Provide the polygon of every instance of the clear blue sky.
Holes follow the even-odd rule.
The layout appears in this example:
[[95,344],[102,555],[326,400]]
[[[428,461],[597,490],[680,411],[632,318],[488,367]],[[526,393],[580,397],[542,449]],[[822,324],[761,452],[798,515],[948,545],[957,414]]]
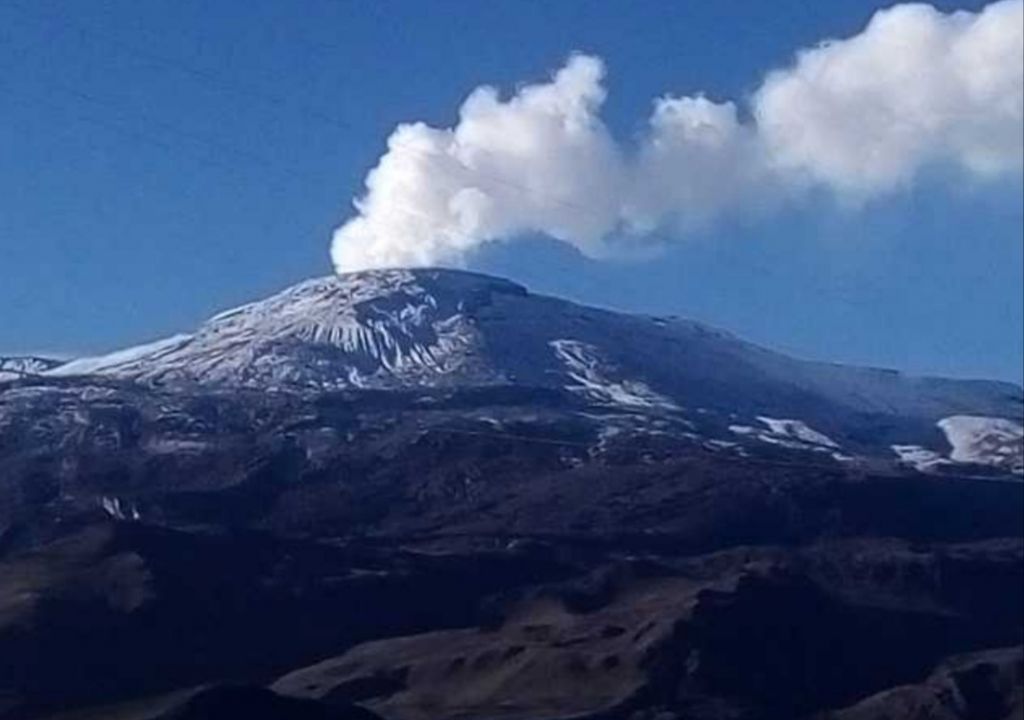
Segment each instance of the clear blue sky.
[[[211,313],[329,270],[328,241],[396,122],[419,119],[448,126],[467,91],[484,82],[506,87],[543,78],[575,49],[599,54],[609,67],[606,120],[621,139],[636,134],[657,94],[704,91],[714,98],[740,98],[755,88],[766,70],[786,64],[795,49],[858,31],[880,3],[777,0],[662,2],[360,2],[341,0],[89,0],[0,0],[0,352],[95,352],[189,329]],[[646,262],[595,262],[541,238],[484,252],[475,267],[518,279],[536,289],[621,309],[689,316],[800,356],[893,367],[918,373],[1021,379],[1024,354],[1024,214],[1020,179],[979,189],[950,178],[929,178],[907,193],[851,213],[821,202],[752,224],[717,226]],[[978,8],[982,3],[941,3],[940,8]]]

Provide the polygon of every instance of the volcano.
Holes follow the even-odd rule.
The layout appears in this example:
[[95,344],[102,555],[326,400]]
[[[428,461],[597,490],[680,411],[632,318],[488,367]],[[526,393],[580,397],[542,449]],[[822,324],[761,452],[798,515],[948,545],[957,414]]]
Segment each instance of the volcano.
[[1008,383],[931,378],[792,358],[691,320],[620,313],[535,294],[512,281],[450,269],[372,271],[314,279],[211,318],[194,331],[104,355],[61,362],[6,357],[0,377],[0,719],[219,717],[552,720],[889,718],[912,706],[951,720],[1019,715],[1023,693],[1024,515],[1022,388]]
[[753,440],[793,448],[843,449],[902,460],[924,470],[957,461],[1021,471],[1022,388],[1008,383],[908,377],[894,371],[798,360],[743,341],[727,333],[690,320],[616,313],[534,293],[508,280],[455,270],[422,269],[369,271],[309,280],[268,298],[216,315],[194,331],[99,357],[78,359],[44,372],[48,377],[95,376],[126,379],[157,387],[241,388],[314,394],[345,389],[501,388],[512,387],[567,391],[593,404],[634,413],[664,414],[694,422],[713,416],[730,431],[719,441]]

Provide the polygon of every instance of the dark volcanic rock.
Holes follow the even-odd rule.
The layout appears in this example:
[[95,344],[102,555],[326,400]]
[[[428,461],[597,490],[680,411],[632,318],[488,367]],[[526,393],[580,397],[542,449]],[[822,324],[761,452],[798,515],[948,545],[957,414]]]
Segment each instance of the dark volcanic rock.
[[281,540],[259,533],[180,532],[131,523],[106,523],[94,526],[0,564],[0,696],[26,709],[92,703],[195,684],[211,678],[254,677],[272,674],[368,638],[477,623],[481,598],[519,586],[565,576],[571,569],[533,550],[465,555],[434,555]]
[[897,687],[867,698],[848,708],[824,716],[824,720],[902,720],[909,717],[918,720],[1017,720],[1024,716],[1024,648],[1018,647],[983,651],[953,658],[946,661],[921,683]]
[[235,686],[222,686],[201,690],[175,707],[154,717],[153,720],[225,720],[229,718],[243,718],[247,720],[374,720],[379,717],[366,709],[355,707],[329,707],[320,703],[281,697],[266,689]]
[[[499,624],[364,643],[343,655],[286,675],[273,686],[283,694],[335,702],[363,701],[386,717],[402,720],[496,717],[538,720],[577,715],[627,719],[647,709],[660,708],[686,718],[762,718],[797,717],[844,704],[873,691],[924,677],[939,658],[964,649],[1020,641],[1022,633],[1016,617],[1024,598],[1021,545],[973,545],[924,551],[893,542],[859,542],[816,546],[804,550],[746,549],[669,563],[635,562],[611,567],[592,577],[536,590],[507,604]],[[966,571],[976,580],[977,595],[961,596],[961,577]]]

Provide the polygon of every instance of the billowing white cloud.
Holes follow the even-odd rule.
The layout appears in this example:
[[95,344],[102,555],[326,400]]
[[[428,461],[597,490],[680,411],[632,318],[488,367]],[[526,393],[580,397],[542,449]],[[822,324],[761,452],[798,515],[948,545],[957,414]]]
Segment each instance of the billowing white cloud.
[[502,101],[495,88],[484,86],[473,91],[461,106],[458,125],[450,129],[434,129],[420,123],[399,126],[388,141],[389,149],[366,179],[367,194],[355,203],[360,214],[337,230],[331,254],[339,270],[398,265],[458,264],[469,250],[483,242],[535,231],[575,244],[588,254],[601,255],[604,239],[617,225],[625,175],[619,149],[597,114],[605,97],[603,64],[598,58],[576,55],[548,83],[526,86],[508,101]]
[[858,196],[877,195],[909,183],[922,168],[933,162],[951,162],[983,176],[1021,168],[1024,103],[1024,2],[1013,0],[992,4],[979,13],[959,12],[945,15],[925,4],[899,5],[876,14],[862,34],[799,53],[794,67],[770,73],[752,100],[757,131],[770,159],[778,169],[801,172],[806,178]]
[[928,5],[900,5],[878,12],[859,35],[798,52],[793,66],[769,73],[742,111],[734,102],[715,102],[703,96],[657,98],[646,132],[634,144],[617,143],[599,117],[605,96],[603,63],[596,57],[575,54],[548,82],[526,86],[506,100],[493,87],[479,87],[465,99],[454,128],[436,129],[421,123],[399,125],[388,140],[388,149],[366,179],[366,194],[356,202],[357,214],[335,232],[331,255],[338,271],[402,265],[460,265],[480,244],[538,232],[571,244],[594,258],[626,250],[641,237],[680,235],[725,213],[747,212],[816,186],[856,203],[903,188],[927,167],[946,163],[974,177],[989,178],[1020,172],[1024,153],[1024,0],[1001,0],[976,13],[943,14]]
[[630,180],[623,212],[629,229],[635,234],[651,233],[665,227],[682,232],[707,222],[728,208],[751,204],[766,191],[762,150],[755,130],[739,121],[736,105],[732,102],[716,103],[704,97],[665,97],[656,100],[647,135],[642,139],[631,160]]

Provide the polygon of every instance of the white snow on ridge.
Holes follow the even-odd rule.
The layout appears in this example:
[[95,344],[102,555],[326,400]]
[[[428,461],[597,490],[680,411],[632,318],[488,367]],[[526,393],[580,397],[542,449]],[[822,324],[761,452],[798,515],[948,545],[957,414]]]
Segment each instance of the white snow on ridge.
[[60,365],[60,361],[34,356],[18,356],[6,357],[0,356],[0,381],[16,379],[23,377],[42,374]]
[[949,458],[956,462],[983,464],[1006,468],[1018,473],[1024,473],[1024,428],[1021,424],[1005,418],[960,415],[943,418],[936,424],[944,432],[952,449]]
[[[203,382],[270,387],[285,385],[327,388],[370,385],[393,377],[398,382],[431,382],[432,378],[459,370],[465,364],[475,337],[473,328],[451,298],[441,301],[411,272],[396,270],[364,273],[342,279],[334,276],[306,281],[270,297],[220,313],[204,323],[194,334],[174,337],[102,356],[73,361],[61,367],[55,376],[99,373],[145,380],[197,380]],[[456,277],[462,284],[483,283],[477,279]]]
[[157,358],[164,354],[180,348],[186,344],[192,339],[192,335],[180,334],[149,343],[131,347],[100,356],[78,358],[46,372],[47,376],[62,377],[114,371],[121,366],[127,365],[144,358]]
[[801,420],[787,419],[778,419],[765,416],[758,416],[757,419],[766,425],[772,435],[790,438],[813,445],[835,448],[840,447],[837,443],[825,435],[811,428]]
[[[740,450],[760,443],[849,460],[839,443],[854,437],[847,412],[865,410],[916,420],[925,431],[876,443],[856,443],[858,451],[893,460],[892,451],[915,467],[933,467],[949,462],[983,462],[1002,468],[1022,467],[1020,425],[1001,419],[1019,413],[1020,389],[1006,384],[907,378],[885,371],[809,363],[782,356],[687,320],[660,320],[589,308],[531,293],[515,283],[478,274],[438,269],[391,269],[311,279],[210,318],[190,333],[96,357],[80,358],[42,372],[47,377],[102,375],[163,387],[246,388],[271,391],[324,392],[346,388],[445,388],[511,386],[564,389],[622,416],[680,420],[684,403],[708,406],[693,411],[713,418],[716,432],[727,423]],[[837,412],[807,417],[836,435],[837,441],[792,415],[807,414],[766,401],[752,407],[740,398],[769,397],[779,384],[806,392]],[[34,382],[2,383],[0,402],[19,401],[19,393],[40,391]],[[938,417],[953,450],[949,456],[931,425]],[[0,356],[0,381],[8,369]],[[169,444],[168,451],[187,451]]]
[[614,380],[606,376],[610,369],[601,361],[597,348],[581,341],[568,339],[558,339],[548,342],[565,366],[569,375],[577,384],[565,388],[597,401],[621,406],[650,409],[654,408],[674,410],[678,408],[671,400],[655,392],[643,382],[628,379]]

